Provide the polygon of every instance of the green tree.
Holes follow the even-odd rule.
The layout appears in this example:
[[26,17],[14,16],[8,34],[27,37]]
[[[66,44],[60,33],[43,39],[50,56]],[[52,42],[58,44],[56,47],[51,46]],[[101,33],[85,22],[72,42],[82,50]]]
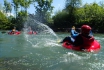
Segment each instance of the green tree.
[[8,20],[8,19],[0,10],[0,29],[9,29],[12,25]]
[[66,0],[65,4],[65,8],[66,10],[69,14],[69,18],[70,18],[69,22],[73,24],[71,25],[75,25],[76,21],[76,17],[74,16],[76,16],[75,12],[77,8],[78,8],[82,5],[81,0]]
[[58,11],[55,15],[54,17],[53,15],[54,24],[55,28],[69,28],[70,27],[69,18],[68,14],[69,15],[66,11],[65,11]]
[[24,24],[24,22],[28,19],[26,18],[27,16],[27,12],[25,11],[21,11],[17,13],[19,14],[18,15],[16,19],[16,25],[15,26],[20,30],[23,28]]
[[47,23],[47,12],[48,14],[48,15],[52,13],[53,7],[54,6],[51,6],[53,0],[36,0],[37,5],[35,7],[36,11],[34,12],[36,12],[36,16],[37,20],[43,23]]
[[4,0],[4,5],[5,11],[6,13],[10,12],[11,14],[12,9],[11,5],[8,1],[7,3],[7,0]]
[[12,6],[14,7],[16,18],[17,18],[19,6],[20,4],[20,0],[13,0],[12,4],[13,2]]
[[32,2],[31,0],[20,0],[20,4],[25,10],[26,13],[27,11],[28,6],[29,7]]

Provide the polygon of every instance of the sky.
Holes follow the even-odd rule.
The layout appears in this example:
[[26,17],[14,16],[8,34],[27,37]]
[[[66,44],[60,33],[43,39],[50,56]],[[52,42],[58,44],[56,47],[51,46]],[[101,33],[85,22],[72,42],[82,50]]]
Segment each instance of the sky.
[[[65,6],[65,0],[53,0],[52,6],[54,6],[53,13],[54,13],[59,10],[62,10]],[[89,3],[89,4],[94,2],[99,3],[100,1],[104,1],[102,0],[82,0],[82,4]],[[33,13],[35,13],[35,10],[33,5],[31,5],[28,10],[28,12],[32,14]],[[0,0],[0,2],[3,6],[4,3],[2,2],[5,0]],[[9,2],[11,2],[11,0],[6,0]]]

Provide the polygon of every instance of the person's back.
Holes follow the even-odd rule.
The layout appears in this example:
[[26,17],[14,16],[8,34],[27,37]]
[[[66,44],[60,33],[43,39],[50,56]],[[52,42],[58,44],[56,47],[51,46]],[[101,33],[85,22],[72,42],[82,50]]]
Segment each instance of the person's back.
[[78,46],[82,44],[83,42],[83,40],[81,35],[80,33],[77,37],[76,35],[76,38],[74,42],[73,43],[74,46]]
[[90,33],[91,27],[87,25],[83,25],[81,28],[81,34],[78,35],[73,43],[74,46],[81,46],[82,49],[86,47],[82,45],[89,45],[94,41],[94,37],[89,35]]
[[[84,36],[81,34],[79,34],[76,38],[73,44],[76,46],[79,46],[83,44],[85,39],[86,41],[88,38],[88,40],[92,38],[92,36]],[[83,39],[84,39],[84,40],[83,41]]]

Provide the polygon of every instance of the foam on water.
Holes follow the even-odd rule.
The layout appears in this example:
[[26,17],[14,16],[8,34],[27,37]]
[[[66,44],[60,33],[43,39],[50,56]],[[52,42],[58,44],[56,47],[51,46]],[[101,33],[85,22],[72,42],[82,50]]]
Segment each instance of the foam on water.
[[65,63],[66,62],[71,62],[69,61],[73,62],[85,59],[89,59],[91,56],[91,54],[85,53],[79,55],[80,52],[76,53],[77,52],[68,52],[68,53],[63,55]]

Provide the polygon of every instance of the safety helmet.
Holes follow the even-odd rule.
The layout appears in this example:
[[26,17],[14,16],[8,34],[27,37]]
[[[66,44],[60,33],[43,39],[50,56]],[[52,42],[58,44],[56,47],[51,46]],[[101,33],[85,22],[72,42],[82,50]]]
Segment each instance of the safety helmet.
[[81,32],[88,33],[89,33],[91,29],[92,28],[88,25],[82,25],[81,29],[83,31]]

